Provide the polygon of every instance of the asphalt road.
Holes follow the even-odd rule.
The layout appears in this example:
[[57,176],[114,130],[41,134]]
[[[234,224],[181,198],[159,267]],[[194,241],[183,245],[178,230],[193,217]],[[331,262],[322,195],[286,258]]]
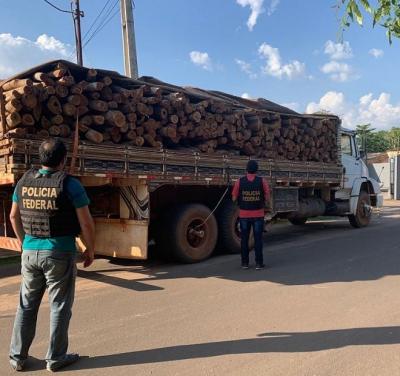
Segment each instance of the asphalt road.
[[[99,260],[88,270],[80,270],[70,334],[70,350],[79,352],[85,358],[62,373],[66,375],[202,375],[339,376],[344,375],[377,376],[400,375],[400,207],[387,207],[380,217],[376,217],[369,228],[353,230],[346,221],[311,223],[304,227],[278,226],[265,238],[265,255],[269,268],[263,271],[239,269],[239,258],[234,255],[220,255],[197,265],[167,264],[155,261],[143,263]],[[2,266],[0,272],[0,375],[9,375],[7,354],[14,313],[18,298],[19,278],[16,266]],[[46,299],[41,307],[36,338],[31,350],[30,375],[49,374],[43,370],[48,337],[48,305]]]

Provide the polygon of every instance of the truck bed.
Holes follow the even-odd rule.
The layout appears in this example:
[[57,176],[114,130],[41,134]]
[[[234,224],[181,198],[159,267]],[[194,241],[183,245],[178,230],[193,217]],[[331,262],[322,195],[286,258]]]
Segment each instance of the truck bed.
[[[75,156],[75,168],[69,172],[73,175],[79,177],[84,185],[91,186],[111,184],[123,186],[133,184],[137,181],[146,181],[151,184],[225,185],[243,175],[248,157],[237,156],[226,154],[208,154],[187,150],[183,151],[161,150],[120,145],[96,145],[80,141],[78,147],[74,149],[71,139],[64,139],[68,148],[70,161],[73,155]],[[285,160],[259,160],[259,174],[267,179],[274,186],[334,186],[342,184],[342,165],[311,162],[292,162]],[[10,135],[0,140],[0,185],[14,185],[26,170],[38,166],[38,148],[42,140],[33,138],[20,138]]]

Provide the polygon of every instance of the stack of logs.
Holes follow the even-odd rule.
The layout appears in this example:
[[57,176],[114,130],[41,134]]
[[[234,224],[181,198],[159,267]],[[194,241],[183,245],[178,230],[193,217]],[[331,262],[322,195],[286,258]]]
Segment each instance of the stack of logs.
[[283,114],[247,108],[215,97],[207,99],[197,97],[187,91],[155,86],[138,81],[119,85],[111,77],[98,74],[94,69],[84,70],[86,76],[78,78],[71,74],[68,68],[61,63],[49,72],[36,72],[27,78],[11,80],[2,84],[1,116],[3,133],[11,133],[23,137],[34,134],[40,137],[57,136],[65,138],[71,137],[78,128],[80,138],[99,144],[105,143],[124,144],[157,148],[181,148],[190,147],[206,153],[234,153],[261,158],[309,161],[337,162],[337,129],[339,125],[338,119],[334,117],[307,117]]

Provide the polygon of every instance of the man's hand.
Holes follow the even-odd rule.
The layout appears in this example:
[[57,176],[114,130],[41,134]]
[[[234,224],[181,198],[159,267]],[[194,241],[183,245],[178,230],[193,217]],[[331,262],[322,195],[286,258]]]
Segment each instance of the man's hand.
[[88,206],[76,209],[77,214],[80,225],[82,231],[81,238],[87,249],[83,252],[82,257],[84,261],[82,266],[85,268],[89,266],[93,263],[94,256],[95,242],[95,227],[94,222],[91,216]]
[[82,255],[83,261],[83,267],[86,268],[90,266],[93,263],[94,259],[94,252],[86,249],[83,253]]

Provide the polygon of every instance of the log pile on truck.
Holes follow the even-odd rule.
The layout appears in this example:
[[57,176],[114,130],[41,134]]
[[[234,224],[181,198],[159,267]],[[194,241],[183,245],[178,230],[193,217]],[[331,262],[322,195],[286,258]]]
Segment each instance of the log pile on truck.
[[65,61],[58,61],[44,64],[0,83],[0,101],[1,131],[3,136],[27,138],[45,138],[49,136],[73,138],[75,132],[79,132],[79,138],[93,144],[122,144],[130,146],[175,149],[189,148],[204,153],[214,153],[242,155],[259,158],[309,162],[339,163],[337,137],[340,121],[336,116],[323,115],[305,116],[262,99],[255,101],[243,99],[218,92],[175,86],[147,77],[135,80],[124,77],[114,72],[84,68]]

